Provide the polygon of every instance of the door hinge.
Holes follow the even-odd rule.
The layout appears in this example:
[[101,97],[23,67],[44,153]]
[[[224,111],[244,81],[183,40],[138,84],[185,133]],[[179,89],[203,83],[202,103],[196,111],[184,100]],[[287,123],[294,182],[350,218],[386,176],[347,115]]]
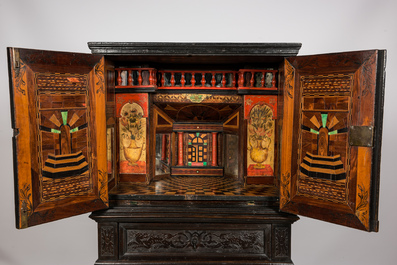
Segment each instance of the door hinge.
[[374,126],[350,126],[349,131],[349,145],[351,146],[372,147],[373,147],[374,130]]
[[19,75],[20,63],[20,58],[19,49],[13,48],[12,48],[13,68],[16,74],[17,77]]

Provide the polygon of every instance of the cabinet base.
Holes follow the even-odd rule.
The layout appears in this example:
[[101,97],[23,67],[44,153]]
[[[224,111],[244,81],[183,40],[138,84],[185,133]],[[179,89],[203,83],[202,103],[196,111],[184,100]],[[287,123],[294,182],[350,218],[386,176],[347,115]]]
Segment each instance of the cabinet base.
[[102,261],[98,260],[95,264],[96,265],[218,265],[223,264],[228,265],[226,264],[241,265],[293,265],[293,263],[291,262],[266,262],[262,261],[258,262],[242,261],[223,261],[225,260],[219,261],[204,261],[200,262],[194,261],[171,261],[167,262],[161,261],[157,262],[149,261]]
[[267,202],[236,202],[223,205],[218,202],[199,202],[185,201],[176,203],[157,203],[153,205],[142,203],[133,202],[134,206],[126,207],[116,207],[103,211],[94,212],[90,217],[98,223],[98,244],[99,258],[95,264],[129,265],[138,264],[151,265],[178,264],[182,265],[193,264],[261,264],[272,265],[293,264],[290,257],[291,235],[291,224],[298,219],[296,216],[279,212],[277,207]]

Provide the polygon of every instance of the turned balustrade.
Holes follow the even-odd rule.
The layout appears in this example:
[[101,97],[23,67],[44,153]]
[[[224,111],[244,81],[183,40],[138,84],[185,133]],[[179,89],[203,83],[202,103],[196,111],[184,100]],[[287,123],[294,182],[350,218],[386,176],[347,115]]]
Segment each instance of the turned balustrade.
[[216,89],[229,89],[236,90],[236,71],[159,71],[159,80],[160,80],[158,89],[209,89],[207,88]]
[[276,82],[277,72],[279,71],[275,70],[259,70],[245,69],[241,69],[240,71],[239,69],[238,84],[238,89],[267,89],[272,90],[277,89]]
[[156,87],[157,82],[156,73],[156,69],[152,68],[115,68],[117,75],[116,84],[116,88],[128,88],[149,87]]
[[196,89],[237,90],[277,90],[277,70],[249,69],[242,69],[238,71],[196,71],[164,70],[158,71],[153,68],[116,68],[116,88],[141,88],[174,89],[187,89],[192,90]]

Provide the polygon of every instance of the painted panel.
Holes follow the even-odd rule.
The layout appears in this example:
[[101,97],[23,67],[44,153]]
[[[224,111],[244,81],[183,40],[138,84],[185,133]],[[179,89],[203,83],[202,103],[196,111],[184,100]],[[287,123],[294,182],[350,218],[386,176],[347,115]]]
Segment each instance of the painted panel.
[[275,137],[275,120],[277,116],[277,100],[276,96],[244,96],[244,117],[247,122],[247,176],[274,176]]
[[133,174],[146,174],[146,148],[147,134],[146,125],[148,114],[148,94],[144,93],[139,94],[124,94],[116,96],[116,108],[119,122],[120,156],[120,173]]

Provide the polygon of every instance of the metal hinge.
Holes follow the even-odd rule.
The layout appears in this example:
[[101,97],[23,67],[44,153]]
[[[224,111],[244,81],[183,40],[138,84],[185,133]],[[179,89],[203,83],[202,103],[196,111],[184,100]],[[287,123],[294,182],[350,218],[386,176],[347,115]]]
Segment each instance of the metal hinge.
[[13,66],[14,71],[15,71],[17,77],[19,75],[20,63],[20,56],[19,49],[13,48],[12,49]]
[[372,147],[373,147],[374,130],[374,126],[350,126],[349,131],[349,145],[351,146]]

